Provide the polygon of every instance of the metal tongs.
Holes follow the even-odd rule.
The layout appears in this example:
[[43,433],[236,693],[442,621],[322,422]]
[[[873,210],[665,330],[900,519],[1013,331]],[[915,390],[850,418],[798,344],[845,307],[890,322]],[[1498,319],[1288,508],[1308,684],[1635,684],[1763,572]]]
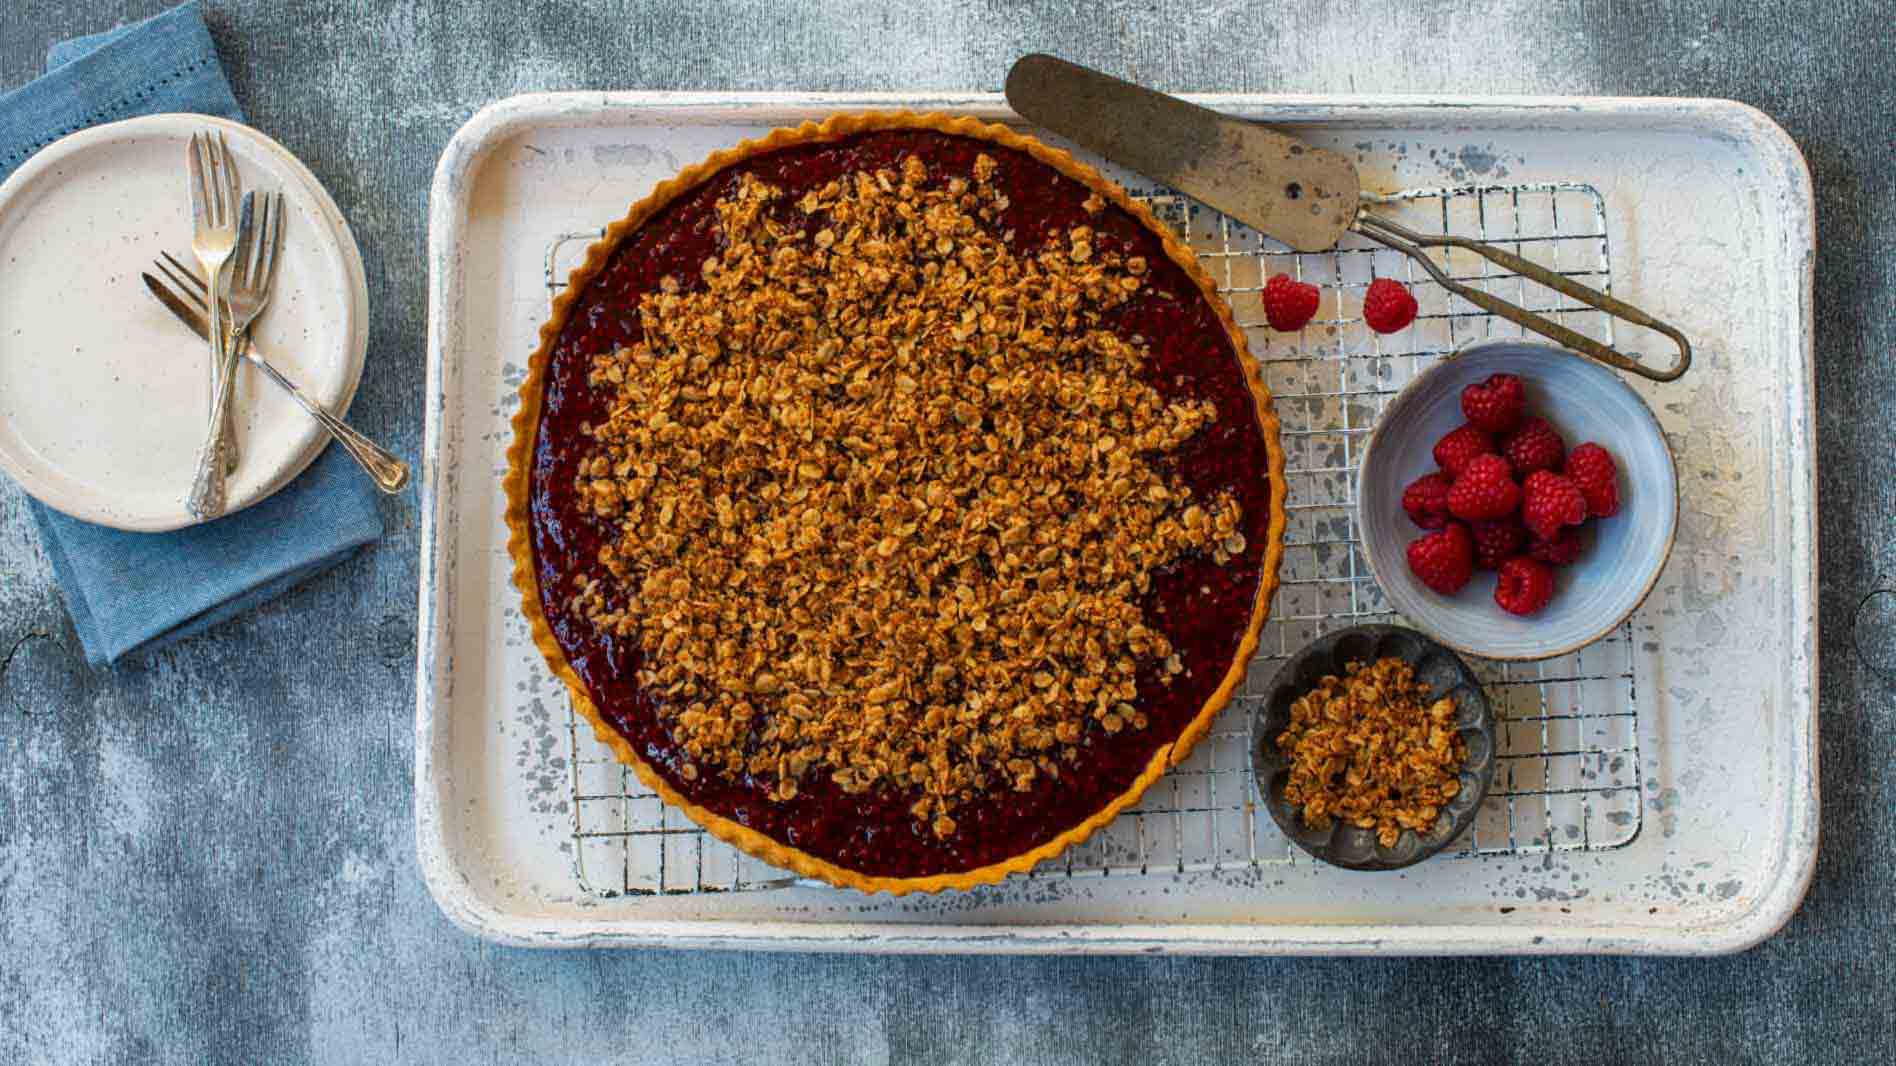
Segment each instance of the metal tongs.
[[[1692,346],[1679,330],[1632,305],[1495,246],[1465,237],[1423,234],[1363,209],[1381,200],[1363,193],[1354,163],[1339,153],[1307,144],[1288,135],[1046,55],[1028,55],[1014,65],[1005,83],[1008,102],[1018,114],[1111,160],[1172,187],[1302,252],[1326,251],[1350,230],[1413,258],[1441,287],[1498,316],[1621,370],[1662,382],[1676,380],[1690,367]],[[1553,320],[1449,277],[1426,252],[1426,248],[1460,248],[1625,322],[1661,333],[1677,345],[1677,357],[1671,367],[1659,370]]]

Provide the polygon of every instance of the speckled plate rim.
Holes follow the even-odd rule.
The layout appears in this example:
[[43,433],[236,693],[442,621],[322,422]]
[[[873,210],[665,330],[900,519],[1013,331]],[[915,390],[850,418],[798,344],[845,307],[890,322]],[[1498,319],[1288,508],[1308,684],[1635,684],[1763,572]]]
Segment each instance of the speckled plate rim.
[[[1620,373],[1577,352],[1551,344],[1514,339],[1471,341],[1417,374],[1384,409],[1372,429],[1357,469],[1355,489],[1357,500],[1353,517],[1358,529],[1364,528],[1365,495],[1362,489],[1362,477],[1388,423],[1388,413],[1434,375],[1444,372],[1459,360],[1491,348],[1533,348],[1587,363],[1606,373],[1621,388],[1650,423],[1666,461],[1672,487],[1670,519],[1657,561],[1631,605],[1589,635],[1542,650],[1510,653],[1467,645],[1430,626],[1423,619],[1404,618],[1426,635],[1458,653],[1496,661],[1532,662],[1555,658],[1580,650],[1610,635],[1643,606],[1662,577],[1676,544],[1681,497],[1677,461],[1671,442],[1650,406]],[[1366,549],[1362,552],[1373,577],[1386,593],[1390,586],[1379,571],[1374,554]]]
[[[1492,787],[1499,757],[1498,722],[1494,707],[1479,676],[1453,648],[1412,626],[1389,623],[1370,623],[1343,628],[1311,639],[1286,659],[1272,676],[1263,698],[1255,702],[1247,718],[1247,744],[1253,787],[1259,801],[1285,838],[1319,861],[1351,872],[1382,873],[1407,869],[1440,854],[1472,828]],[[1413,666],[1436,652],[1448,658],[1459,680],[1446,691],[1470,687],[1479,700],[1474,723],[1457,728],[1458,734],[1473,729],[1483,739],[1487,750],[1483,766],[1474,773],[1476,782],[1471,803],[1457,796],[1452,801],[1462,809],[1452,818],[1446,808],[1439,817],[1450,818],[1449,831],[1435,843],[1424,843],[1416,830],[1404,829],[1393,848],[1372,847],[1369,858],[1357,863],[1324,852],[1293,825],[1286,825],[1286,815],[1272,797],[1270,783],[1283,761],[1273,756],[1275,738],[1267,723],[1282,688],[1308,689],[1296,676],[1309,656],[1327,647],[1327,655],[1334,656],[1339,644],[1354,636],[1367,637],[1379,646],[1390,637],[1406,637],[1422,645],[1414,660],[1401,656]],[[1326,847],[1333,848],[1336,835],[1352,831],[1337,823],[1326,834]],[[1401,852],[1410,845],[1415,849],[1395,858],[1383,858],[1383,851]]]

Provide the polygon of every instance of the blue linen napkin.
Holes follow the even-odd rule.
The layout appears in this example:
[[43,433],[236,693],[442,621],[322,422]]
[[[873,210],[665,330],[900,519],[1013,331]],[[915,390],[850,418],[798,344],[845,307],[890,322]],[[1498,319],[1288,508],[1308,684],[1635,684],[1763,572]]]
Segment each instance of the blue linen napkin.
[[[268,499],[222,519],[170,533],[142,534],[109,529],[78,520],[31,501],[41,538],[89,663],[100,665],[183,638],[256,606],[338,563],[383,532],[372,487],[341,448],[329,447],[306,472]],[[79,129],[145,114],[181,111],[243,120],[196,2],[190,2],[142,22],[52,45],[45,76],[0,97],[0,181],[40,149]],[[128,292],[126,299],[145,299],[143,292]]]

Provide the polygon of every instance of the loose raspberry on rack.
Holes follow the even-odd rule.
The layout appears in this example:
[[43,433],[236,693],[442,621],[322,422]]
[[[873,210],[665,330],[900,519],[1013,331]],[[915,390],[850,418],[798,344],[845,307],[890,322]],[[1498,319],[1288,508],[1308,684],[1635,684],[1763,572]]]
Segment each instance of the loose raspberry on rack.
[[1551,600],[1554,590],[1554,572],[1547,564],[1525,556],[1518,556],[1507,560],[1500,566],[1494,597],[1496,603],[1510,613],[1522,616],[1536,614]]
[[1496,570],[1507,559],[1519,553],[1528,542],[1529,534],[1517,515],[1511,513],[1500,518],[1473,522],[1469,528],[1475,548],[1475,563],[1481,570]]
[[1418,309],[1417,301],[1405,286],[1389,278],[1377,278],[1372,281],[1365,294],[1363,304],[1363,320],[1376,332],[1386,334],[1401,330],[1414,322]]
[[1565,459],[1565,445],[1558,433],[1545,419],[1536,416],[1526,418],[1519,427],[1499,441],[1499,451],[1510,463],[1517,478],[1523,479],[1537,470],[1559,470]]
[[1587,540],[1577,528],[1563,526],[1551,540],[1535,539],[1529,547],[1528,554],[1534,558],[1555,566],[1569,565],[1576,561],[1586,548]]
[[1317,286],[1294,280],[1286,273],[1279,273],[1269,279],[1263,289],[1262,300],[1266,318],[1273,329],[1283,332],[1294,332],[1302,329],[1315,315],[1320,305],[1321,293]]
[[1554,540],[1562,526],[1578,525],[1588,517],[1587,501],[1579,487],[1568,477],[1548,471],[1537,471],[1529,476],[1522,487],[1521,507],[1524,524],[1541,540]]
[[1465,424],[1447,434],[1437,442],[1433,450],[1433,457],[1438,466],[1452,478],[1458,475],[1471,459],[1481,455],[1494,453],[1493,443],[1489,434],[1479,428]]
[[1424,585],[1443,595],[1451,595],[1459,591],[1472,577],[1474,559],[1472,539],[1466,528],[1459,523],[1451,522],[1442,529],[1412,541],[1407,547],[1407,561],[1411,570]]
[[1514,430],[1521,423],[1526,411],[1526,395],[1523,381],[1514,374],[1496,373],[1483,381],[1465,386],[1460,399],[1461,408],[1468,422],[1492,433],[1501,434]]
[[1467,463],[1456,477],[1448,495],[1448,509],[1456,517],[1471,521],[1497,519],[1515,512],[1522,499],[1522,490],[1514,481],[1509,463],[1500,456],[1490,454],[1476,456]]
[[1620,505],[1616,474],[1616,465],[1611,455],[1598,443],[1588,442],[1576,447],[1565,461],[1565,474],[1578,486],[1585,497],[1590,515],[1597,517],[1610,517],[1618,512]]
[[1449,520],[1448,497],[1452,482],[1449,477],[1441,473],[1430,473],[1412,482],[1404,491],[1402,506],[1413,522],[1420,528],[1431,530],[1443,528]]

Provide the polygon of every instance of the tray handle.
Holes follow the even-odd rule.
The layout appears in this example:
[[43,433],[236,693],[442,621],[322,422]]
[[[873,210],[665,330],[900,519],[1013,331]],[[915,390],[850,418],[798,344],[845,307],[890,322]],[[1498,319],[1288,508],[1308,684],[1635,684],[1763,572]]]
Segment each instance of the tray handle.
[[[1422,234],[1387,219],[1362,212],[1352,227],[1358,232],[1419,262],[1438,284],[1490,312],[1609,365],[1660,383],[1681,378],[1691,364],[1691,344],[1679,330],[1630,304],[1497,247],[1468,238]],[[1421,249],[1429,247],[1454,247],[1468,250],[1502,267],[1628,323],[1659,332],[1674,341],[1678,354],[1672,366],[1660,371],[1561,324],[1481,290],[1452,280]]]

